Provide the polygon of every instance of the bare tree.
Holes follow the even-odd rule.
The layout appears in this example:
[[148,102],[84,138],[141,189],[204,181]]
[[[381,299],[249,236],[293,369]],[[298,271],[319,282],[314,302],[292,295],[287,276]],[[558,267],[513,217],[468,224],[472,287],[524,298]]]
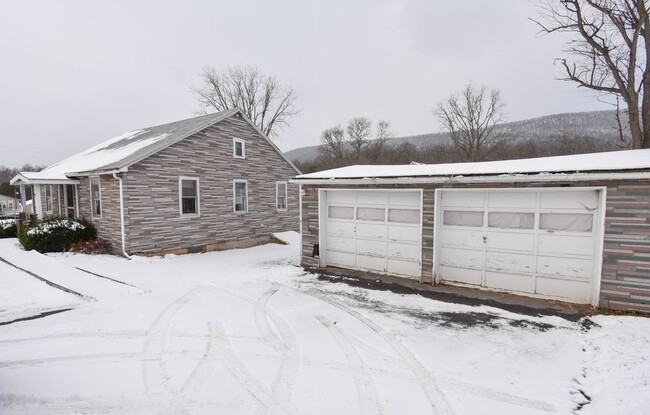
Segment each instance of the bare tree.
[[650,24],[646,0],[539,0],[540,19],[530,19],[538,24],[544,34],[562,32],[572,34],[565,51],[572,59],[561,58],[556,60],[562,68],[565,75],[559,79],[574,82],[580,87],[589,89],[605,95],[612,95],[622,98],[627,106],[627,113],[633,148],[650,148],[650,82],[646,82],[649,71],[650,46],[647,41],[650,36]]
[[347,163],[348,155],[347,141],[346,141],[344,129],[340,126],[333,127],[323,131],[321,135],[321,145],[319,149],[321,155],[325,160],[325,164],[335,167],[339,167]]
[[486,86],[476,86],[470,81],[459,94],[453,94],[443,102],[438,103],[433,112],[449,135],[452,141],[461,161],[476,161],[485,159],[498,143],[503,141],[504,137],[494,132],[495,126],[505,118],[505,104],[502,100],[500,92],[495,89],[487,90]]
[[365,161],[375,162],[380,158],[385,148],[386,143],[393,135],[390,129],[390,123],[386,121],[378,121],[373,136],[373,125],[372,121],[364,117],[356,117],[351,119],[344,130],[340,125],[324,130],[321,134],[321,144],[319,151],[325,165],[333,167],[338,167],[354,163],[361,163]]
[[201,76],[203,83],[199,86],[191,86],[192,90],[195,94],[200,105],[202,113],[208,113],[215,110],[222,111],[234,108],[238,108],[257,125],[264,134],[272,138],[277,137],[279,130],[289,125],[289,120],[298,113],[295,103],[296,99],[295,91],[291,88],[281,86],[275,77],[262,74],[259,68],[254,66],[244,66],[230,67],[219,73],[212,67],[205,66],[202,71]]

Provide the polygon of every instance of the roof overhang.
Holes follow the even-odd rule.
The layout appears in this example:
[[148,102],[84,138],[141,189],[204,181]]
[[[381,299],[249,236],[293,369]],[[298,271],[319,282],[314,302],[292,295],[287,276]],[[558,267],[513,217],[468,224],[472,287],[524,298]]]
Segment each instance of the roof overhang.
[[36,175],[25,175],[24,173],[20,173],[14,177],[10,180],[10,184],[14,186],[26,185],[43,184],[57,185],[66,184],[79,184],[79,180],[68,178],[61,178],[45,177],[47,176],[40,177]]
[[290,182],[298,184],[321,185],[378,185],[385,184],[389,185],[400,184],[465,184],[492,183],[497,184],[541,182],[539,183],[558,182],[609,181],[614,180],[639,180],[650,179],[650,171],[635,172],[593,172],[520,174],[486,175],[460,176],[401,177],[332,178],[308,179],[293,178]]

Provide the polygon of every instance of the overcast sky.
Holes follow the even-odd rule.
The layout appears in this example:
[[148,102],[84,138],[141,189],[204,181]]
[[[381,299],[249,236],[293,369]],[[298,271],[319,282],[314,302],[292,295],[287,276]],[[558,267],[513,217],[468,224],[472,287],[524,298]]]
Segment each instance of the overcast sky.
[[27,162],[45,166],[126,131],[192,117],[199,108],[189,86],[198,83],[201,68],[207,64],[218,69],[241,64],[254,64],[296,90],[301,112],[275,142],[284,150],[318,143],[321,131],[356,116],[389,120],[397,136],[427,133],[440,130],[431,112],[434,105],[471,81],[500,89],[507,104],[509,121],[555,113],[608,109],[591,94],[578,91],[573,84],[553,80],[557,73],[552,59],[562,55],[562,38],[539,36],[534,24],[527,19],[535,13],[532,4],[524,0],[468,0],[461,2],[443,0],[251,1],[74,1],[3,1],[0,23],[0,165],[18,167]]

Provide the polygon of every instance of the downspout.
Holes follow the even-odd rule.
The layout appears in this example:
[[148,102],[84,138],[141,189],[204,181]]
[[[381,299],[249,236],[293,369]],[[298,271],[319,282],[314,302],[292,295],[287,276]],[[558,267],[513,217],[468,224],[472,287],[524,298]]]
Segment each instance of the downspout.
[[118,178],[117,173],[113,173],[113,177],[119,181],[119,188],[120,210],[120,215],[121,235],[122,253],[125,257],[130,259],[130,257],[126,251],[125,246],[125,235],[124,214],[123,191],[123,181],[121,176]]

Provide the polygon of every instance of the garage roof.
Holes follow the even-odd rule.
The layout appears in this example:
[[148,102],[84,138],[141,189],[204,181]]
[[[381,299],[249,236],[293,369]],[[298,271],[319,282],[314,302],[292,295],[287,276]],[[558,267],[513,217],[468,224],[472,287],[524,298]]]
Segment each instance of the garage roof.
[[515,175],[540,175],[559,174],[563,175],[596,172],[613,172],[646,170],[650,169],[650,149],[632,150],[527,159],[466,163],[431,164],[413,165],[356,165],[296,176],[296,182],[320,181],[330,179],[414,178],[476,176]]

